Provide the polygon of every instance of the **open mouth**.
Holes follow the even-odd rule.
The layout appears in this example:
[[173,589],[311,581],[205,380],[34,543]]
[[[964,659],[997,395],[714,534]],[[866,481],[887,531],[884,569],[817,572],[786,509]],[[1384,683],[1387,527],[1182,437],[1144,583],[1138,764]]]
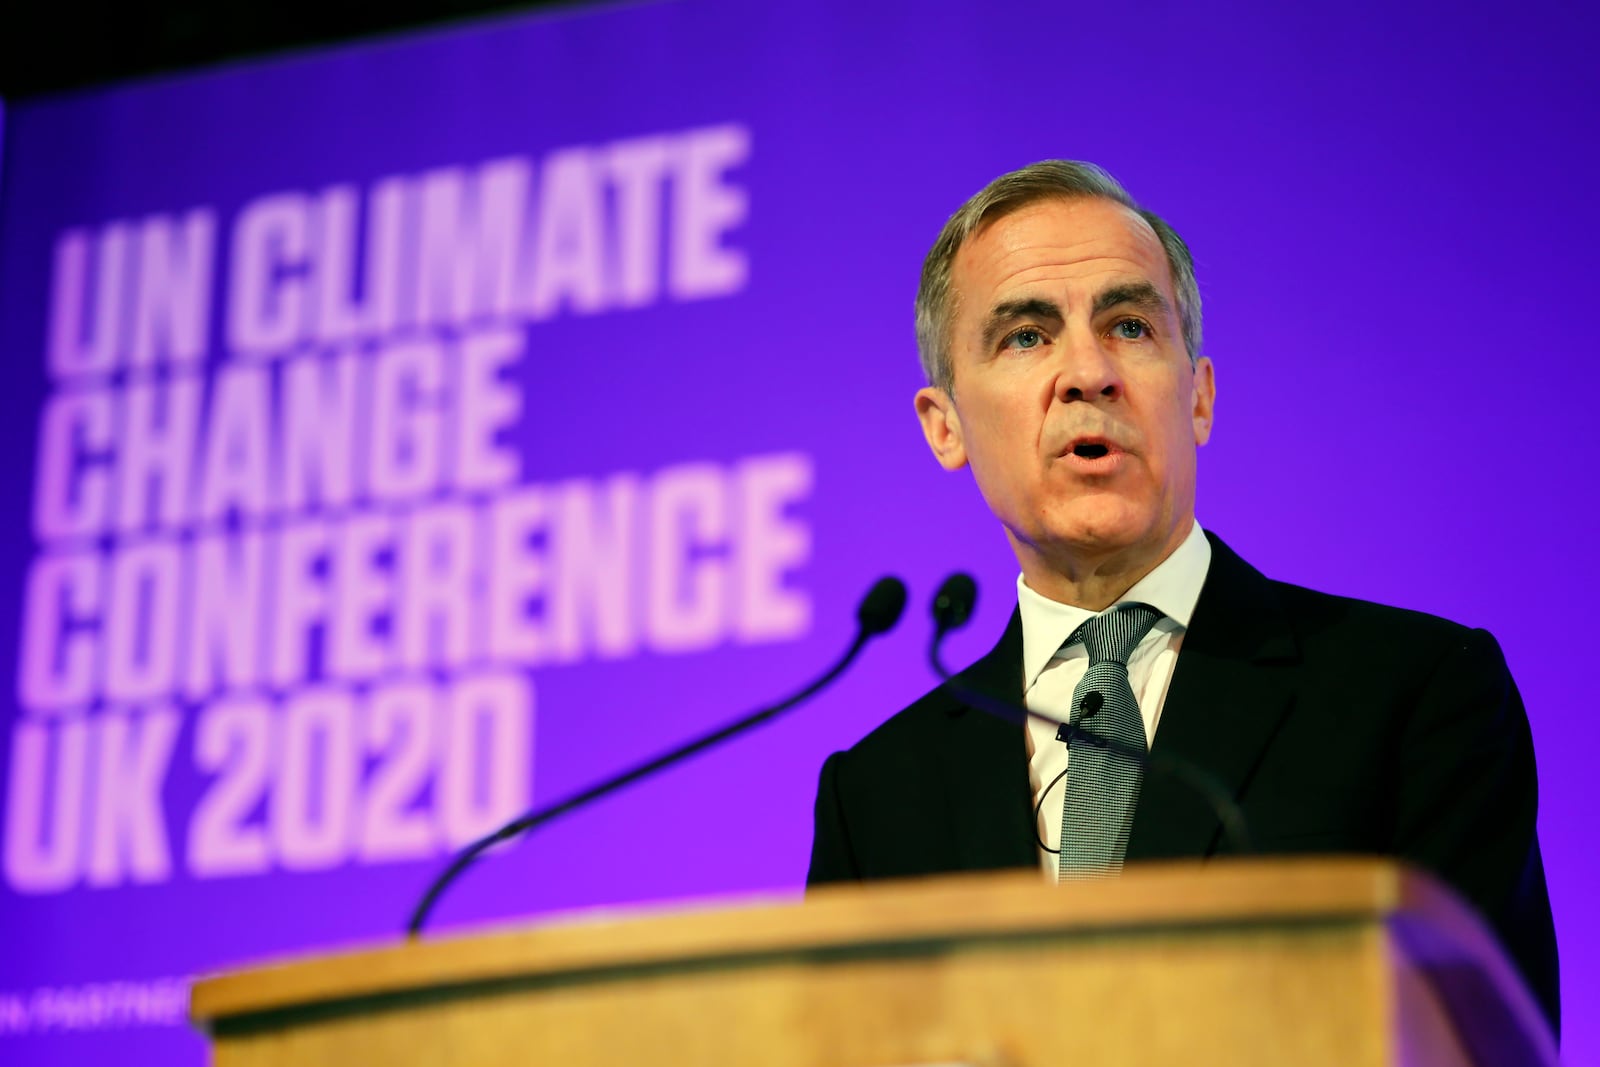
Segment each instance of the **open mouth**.
[[1106,445],[1097,443],[1083,443],[1075,446],[1073,450],[1073,455],[1087,459],[1097,459],[1106,456],[1109,451]]

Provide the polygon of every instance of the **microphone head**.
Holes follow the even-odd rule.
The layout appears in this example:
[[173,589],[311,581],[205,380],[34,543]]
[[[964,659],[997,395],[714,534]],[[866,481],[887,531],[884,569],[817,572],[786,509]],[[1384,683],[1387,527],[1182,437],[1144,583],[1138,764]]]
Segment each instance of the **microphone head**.
[[860,602],[857,613],[858,622],[863,633],[868,636],[875,636],[889,631],[898,623],[907,602],[907,590],[905,584],[895,576],[884,576],[875,583]]
[[932,610],[937,632],[941,634],[965,625],[969,620],[974,609],[977,595],[976,581],[965,572],[955,572],[946,578],[937,591],[932,604]]

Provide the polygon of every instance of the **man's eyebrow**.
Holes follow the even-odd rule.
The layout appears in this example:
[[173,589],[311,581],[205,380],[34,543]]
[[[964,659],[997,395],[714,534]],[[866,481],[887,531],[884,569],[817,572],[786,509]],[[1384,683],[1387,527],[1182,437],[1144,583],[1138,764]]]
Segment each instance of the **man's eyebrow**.
[[1097,317],[1106,311],[1119,306],[1127,305],[1154,315],[1168,315],[1171,310],[1170,304],[1158,288],[1151,283],[1143,282],[1114,285],[1097,294],[1093,303],[1092,315]]
[[1000,336],[1011,323],[1019,319],[1030,318],[1058,322],[1064,321],[1062,310],[1054,301],[1040,298],[1027,298],[1000,303],[994,306],[985,319],[982,332],[984,350],[992,348]]

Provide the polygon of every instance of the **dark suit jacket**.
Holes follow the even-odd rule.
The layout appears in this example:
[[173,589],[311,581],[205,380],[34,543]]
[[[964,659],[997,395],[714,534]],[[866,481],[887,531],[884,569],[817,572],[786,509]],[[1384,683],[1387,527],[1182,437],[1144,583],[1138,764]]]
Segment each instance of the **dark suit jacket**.
[[[1433,616],[1323,594],[1269,580],[1212,536],[1212,560],[1165,699],[1153,750],[1211,772],[1238,800],[1258,853],[1355,853],[1399,856],[1435,873],[1477,906],[1499,935],[1555,1027],[1559,1014],[1556,944],[1535,828],[1536,789],[1533,747],[1524,708],[1494,638]],[[1019,728],[969,706],[942,685],[822,766],[808,884],[1038,865],[1025,746]],[[1127,860],[1212,856],[1229,850],[1214,810],[1193,789],[1172,775],[1147,774],[1135,809]],[[997,647],[959,676],[964,685],[1016,704],[1023,698],[1021,617],[1015,613]]]

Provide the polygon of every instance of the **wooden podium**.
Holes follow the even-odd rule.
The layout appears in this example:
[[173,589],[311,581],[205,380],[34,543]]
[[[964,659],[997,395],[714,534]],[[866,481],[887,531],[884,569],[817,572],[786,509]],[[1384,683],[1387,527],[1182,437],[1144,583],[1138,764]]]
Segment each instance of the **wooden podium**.
[[396,945],[257,968],[203,981],[193,991],[192,1017],[212,1035],[216,1067],[362,1067],[633,1064],[840,1067],[1082,1065],[1556,1065],[1554,1044],[1530,995],[1476,916],[1436,883],[1389,861],[1337,859],[1158,865],[1132,869],[1117,880],[1051,887],[1027,871],[815,891],[804,900],[582,916],[510,930]]

